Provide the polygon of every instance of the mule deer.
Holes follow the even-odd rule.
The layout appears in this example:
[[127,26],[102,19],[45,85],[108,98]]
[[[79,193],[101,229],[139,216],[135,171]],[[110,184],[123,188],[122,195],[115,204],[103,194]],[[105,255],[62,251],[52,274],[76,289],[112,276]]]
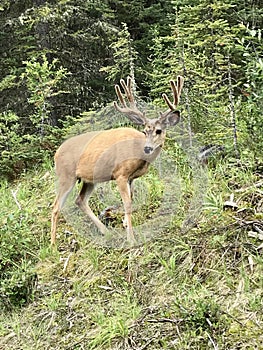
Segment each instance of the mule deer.
[[55,166],[58,179],[58,191],[53,206],[51,225],[51,243],[55,244],[58,215],[77,180],[82,180],[82,187],[75,203],[92,221],[103,234],[106,232],[107,228],[94,213],[88,204],[88,200],[96,184],[107,181],[115,180],[123,202],[125,214],[123,224],[127,231],[127,237],[128,241],[134,241],[134,237],[131,219],[132,185],[133,180],[143,175],[147,172],[150,163],[154,161],[159,154],[164,143],[167,127],[177,124],[180,119],[180,112],[176,110],[183,85],[183,78],[178,75],[176,84],[172,79],[170,82],[173,95],[173,103],[166,94],[162,95],[169,109],[159,115],[157,119],[148,119],[145,114],[138,109],[132,90],[132,81],[130,77],[127,78],[127,83],[122,79],[120,83],[125,95],[124,96],[119,85],[115,85],[116,93],[120,103],[114,102],[115,109],[124,114],[135,124],[144,126],[145,131],[141,132],[133,128],[125,127],[109,130],[89,132],[68,139],[60,146],[55,155]]

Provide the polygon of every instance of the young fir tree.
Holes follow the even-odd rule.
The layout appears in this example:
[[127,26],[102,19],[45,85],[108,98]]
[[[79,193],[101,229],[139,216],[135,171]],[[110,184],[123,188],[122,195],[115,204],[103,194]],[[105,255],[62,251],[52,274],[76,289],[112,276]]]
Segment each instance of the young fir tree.
[[153,82],[157,81],[154,92],[160,91],[160,86],[166,84],[167,80],[174,77],[178,74],[184,74],[186,81],[184,90],[186,113],[194,131],[202,133],[202,141],[206,143],[219,142],[227,146],[237,154],[238,148],[237,128],[241,127],[244,117],[239,114],[239,106],[242,101],[242,89],[247,79],[246,74],[247,67],[243,57],[251,51],[251,47],[240,45],[240,40],[248,40],[248,35],[246,19],[250,18],[250,11],[244,3],[231,0],[221,1],[216,0],[212,2],[207,0],[196,1],[188,0],[180,1],[174,0],[174,24],[169,36],[161,37],[157,31],[155,43],[153,47]]

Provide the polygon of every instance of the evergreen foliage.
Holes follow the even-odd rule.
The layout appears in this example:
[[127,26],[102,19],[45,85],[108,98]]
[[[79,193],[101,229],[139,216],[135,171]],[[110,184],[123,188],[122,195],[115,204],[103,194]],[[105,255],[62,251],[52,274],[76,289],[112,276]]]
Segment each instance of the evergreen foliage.
[[[57,132],[53,127],[61,127],[67,115],[76,116],[84,112],[107,104],[113,97],[112,85],[121,78],[129,74],[135,78],[144,96],[150,93],[153,98],[159,98],[169,79],[179,73],[184,75],[186,79],[184,99],[182,105],[185,109],[185,122],[191,130],[198,134],[202,143],[220,143],[225,145],[231,154],[237,154],[248,144],[258,154],[258,146],[262,146],[260,112],[262,105],[262,39],[261,35],[262,21],[262,10],[259,2],[253,0],[250,7],[240,1],[187,1],[113,1],[52,1],[43,0],[37,1],[3,2],[0,14],[1,39],[1,77],[0,88],[2,96],[0,107],[1,115],[18,115],[19,137],[25,138],[25,134],[37,139]],[[36,87],[32,87],[32,67],[38,75],[41,68],[41,82],[35,78]],[[44,73],[45,63],[52,72]],[[37,97],[37,88],[41,93]],[[251,142],[251,133],[255,142]],[[51,80],[44,75],[49,74]],[[47,133],[43,128],[49,128]],[[2,144],[4,150],[8,147]]]
[[[161,36],[156,32],[155,44],[152,49],[153,53],[153,80],[158,82],[153,91],[159,92],[161,87],[170,77],[180,73],[185,75],[186,79],[185,99],[186,113],[194,131],[199,133],[204,142],[208,143],[220,141],[231,149],[235,148],[233,137],[237,133],[236,126],[242,135],[239,141],[241,148],[247,143],[246,129],[245,124],[249,126],[251,119],[243,115],[243,107],[249,104],[247,88],[252,77],[249,67],[258,65],[259,53],[262,49],[261,31],[262,21],[260,15],[262,11],[258,3],[253,2],[253,11],[247,10],[247,6],[242,2],[230,1],[172,1],[175,10],[174,23],[170,36]],[[253,85],[256,91],[260,91],[260,84],[258,80],[257,87]],[[253,39],[257,32],[258,40]],[[233,120],[237,115],[237,121]]]

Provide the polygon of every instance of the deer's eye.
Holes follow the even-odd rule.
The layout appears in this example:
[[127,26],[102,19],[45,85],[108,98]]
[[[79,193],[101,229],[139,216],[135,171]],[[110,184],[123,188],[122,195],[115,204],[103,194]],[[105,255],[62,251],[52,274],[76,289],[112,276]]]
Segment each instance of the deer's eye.
[[161,129],[157,129],[156,132],[157,135],[159,135],[163,132],[162,131]]

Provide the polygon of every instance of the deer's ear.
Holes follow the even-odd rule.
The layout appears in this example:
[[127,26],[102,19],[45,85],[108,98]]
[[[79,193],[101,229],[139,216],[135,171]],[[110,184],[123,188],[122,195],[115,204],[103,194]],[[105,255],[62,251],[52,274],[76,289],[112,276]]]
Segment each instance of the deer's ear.
[[175,126],[180,120],[180,112],[178,111],[172,111],[166,114],[167,115],[162,115],[160,118],[161,123],[166,127],[171,126]]

